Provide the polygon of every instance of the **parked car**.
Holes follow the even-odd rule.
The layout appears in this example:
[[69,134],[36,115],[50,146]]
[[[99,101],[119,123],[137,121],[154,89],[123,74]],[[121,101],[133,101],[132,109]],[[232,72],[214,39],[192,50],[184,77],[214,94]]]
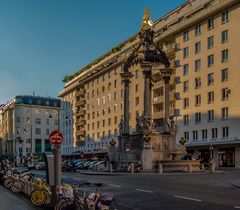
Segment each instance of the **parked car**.
[[46,165],[45,162],[38,162],[35,167],[35,169],[40,170],[45,170],[46,169]]
[[77,167],[76,169],[76,163],[75,165],[74,161],[70,160],[65,161],[62,165],[62,171],[72,171],[76,172]]
[[106,161],[99,161],[89,166],[88,169],[93,169],[94,170],[99,169],[97,170],[102,170],[106,169],[105,162]]

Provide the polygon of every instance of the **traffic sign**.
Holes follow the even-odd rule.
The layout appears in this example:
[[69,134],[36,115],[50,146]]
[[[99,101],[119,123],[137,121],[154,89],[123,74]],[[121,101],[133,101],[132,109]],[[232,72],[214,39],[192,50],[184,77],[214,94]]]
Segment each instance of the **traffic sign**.
[[127,152],[130,151],[131,147],[131,145],[129,144],[125,144],[125,149]]
[[61,132],[57,130],[53,130],[50,134],[49,136],[49,140],[51,144],[56,145],[60,145],[63,141],[63,136]]

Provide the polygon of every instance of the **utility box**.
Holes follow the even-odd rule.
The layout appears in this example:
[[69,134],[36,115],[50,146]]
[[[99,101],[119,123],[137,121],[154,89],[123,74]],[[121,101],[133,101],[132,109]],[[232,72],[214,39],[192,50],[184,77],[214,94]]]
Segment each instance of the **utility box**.
[[55,181],[54,178],[54,154],[51,152],[45,152],[43,153],[44,157],[46,166],[46,174],[47,184],[49,184],[49,186],[53,186]]

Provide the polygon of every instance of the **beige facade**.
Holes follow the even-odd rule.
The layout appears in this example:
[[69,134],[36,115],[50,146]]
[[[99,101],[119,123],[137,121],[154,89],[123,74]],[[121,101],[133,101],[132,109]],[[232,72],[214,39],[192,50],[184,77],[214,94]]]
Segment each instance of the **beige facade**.
[[[237,125],[239,121],[238,100],[238,93],[237,88],[240,75],[236,70],[239,65],[238,48],[240,40],[238,36],[239,32],[238,22],[240,13],[239,0],[190,0],[154,22],[155,41],[167,54],[170,59],[176,63],[170,83],[170,115],[175,116],[176,126],[176,142],[182,137],[186,137],[188,149],[194,149],[195,155],[202,149],[204,154],[209,155],[209,148],[212,143],[214,150],[214,159],[218,166],[228,165],[229,157],[236,167],[240,167],[238,158],[239,152],[238,140],[240,136]],[[85,67],[73,75],[70,81],[66,83],[59,95],[65,100],[72,101],[75,113],[74,124],[74,138],[81,151],[89,151],[106,148],[108,143],[112,138],[117,139],[118,131],[118,125],[123,114],[123,87],[120,75],[122,65],[133,48],[139,41],[138,35],[134,35]],[[131,80],[130,95],[130,131],[135,131],[135,117],[137,112],[141,114],[143,110],[143,91],[144,85],[142,71],[137,65],[130,69],[134,76]],[[154,129],[161,131],[163,125],[164,109],[164,85],[160,78],[158,66],[153,72],[154,84],[152,90],[152,114]],[[184,126],[184,119],[188,118],[188,125]],[[218,133],[216,137],[212,138],[212,133]],[[189,89],[184,91],[183,86]],[[195,116],[198,121],[195,122]]]
[[60,99],[54,99],[41,97],[31,96],[17,96],[5,105],[1,107],[1,113],[2,121],[1,125],[2,135],[2,154],[12,158],[15,157],[17,161],[22,157],[38,156],[42,158],[42,153],[46,151],[51,151],[51,145],[48,138],[51,131],[58,129],[60,103]]

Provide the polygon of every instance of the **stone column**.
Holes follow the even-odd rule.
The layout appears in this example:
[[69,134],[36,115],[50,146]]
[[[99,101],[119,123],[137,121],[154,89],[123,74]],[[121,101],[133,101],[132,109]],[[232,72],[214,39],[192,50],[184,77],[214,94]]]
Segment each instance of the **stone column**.
[[123,133],[125,134],[129,134],[129,88],[130,80],[133,76],[132,73],[128,72],[122,72],[124,73],[120,73],[121,79],[122,77],[122,81],[124,85],[124,120]]
[[168,124],[167,121],[169,117],[169,83],[171,75],[171,69],[161,69],[160,72],[161,70],[161,75],[163,79],[165,85],[164,92],[164,98],[165,96],[164,101],[164,132],[168,133],[169,131],[170,133],[170,129]]
[[[148,123],[151,122],[151,114],[152,116],[151,109],[151,71],[152,65],[149,63],[144,63],[140,66],[143,68],[144,82],[144,115],[146,118],[146,122],[144,123]],[[146,129],[144,125],[144,129],[146,132]],[[150,129],[149,127],[149,129],[148,132]]]

